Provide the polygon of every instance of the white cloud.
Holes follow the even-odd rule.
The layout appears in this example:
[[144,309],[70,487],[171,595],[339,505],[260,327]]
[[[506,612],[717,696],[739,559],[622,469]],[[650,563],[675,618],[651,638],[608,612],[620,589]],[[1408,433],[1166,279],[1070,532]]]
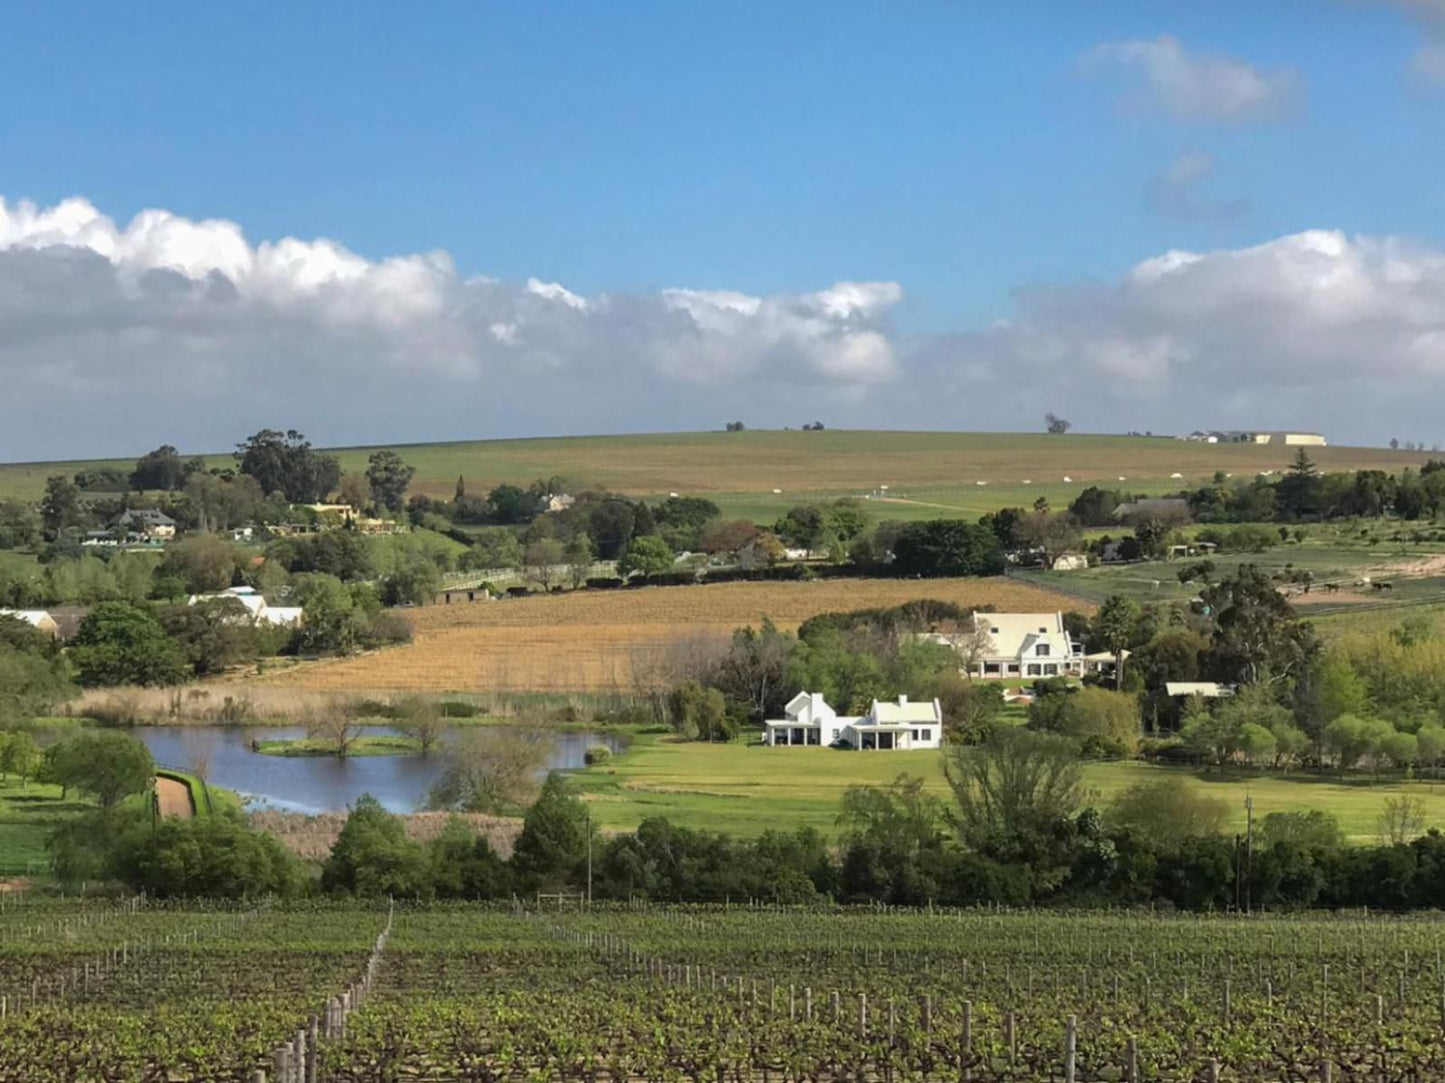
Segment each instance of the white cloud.
[[1085,53],[1084,66],[1088,72],[1115,65],[1137,74],[1141,84],[1123,99],[1131,107],[1161,110],[1181,120],[1239,122],[1273,119],[1289,112],[1296,105],[1300,91],[1300,77],[1292,70],[1265,71],[1229,56],[1188,52],[1176,37],[1163,35],[1151,40],[1140,39],[1102,44]]
[[[1047,400],[1088,416],[1097,428],[1185,428],[1224,423],[1334,426],[1337,435],[1384,438],[1393,414],[1433,425],[1440,411],[1445,378],[1445,253],[1389,237],[1359,237],[1318,229],[1287,236],[1250,248],[1204,252],[1171,252],[1140,262],[1112,285],[1084,285],[1023,291],[1016,317],[983,333],[940,339],[916,360],[941,380],[1008,398],[1016,373],[1028,372],[1030,389],[1048,388]],[[1037,412],[1038,395],[1016,409],[1026,419]]]
[[1431,41],[1417,48],[1412,57],[1412,70],[1417,74],[1433,82],[1445,83],[1445,40]]
[[1214,172],[1214,158],[1203,151],[1192,151],[1181,155],[1145,185],[1145,199],[1150,208],[1160,215],[1184,221],[1233,221],[1242,217],[1249,212],[1249,201],[1243,198],[1217,199],[1202,195],[1199,190]]
[[[329,240],[250,243],[235,222],[193,221],[160,210],[144,211],[122,228],[82,198],[45,208],[0,200],[0,381],[11,417],[24,410],[29,421],[0,432],[0,456],[35,457],[38,441],[49,441],[44,453],[76,454],[87,441],[109,439],[129,448],[164,434],[151,417],[189,431],[190,447],[229,442],[250,418],[277,423],[310,415],[397,417],[406,402],[420,415],[448,408],[464,420],[466,406],[493,411],[507,398],[519,424],[546,429],[572,409],[582,418],[618,399],[635,410],[627,425],[639,427],[644,400],[707,386],[722,401],[749,380],[777,389],[773,397],[845,394],[895,379],[899,364],[886,322],[902,291],[893,283],[840,283],[820,292],[762,297],[733,292],[674,289],[653,294],[580,296],[559,283],[533,278],[519,284],[461,276],[442,251],[370,261]],[[41,423],[87,401],[118,410],[81,435]],[[646,427],[668,426],[668,411],[659,407]]]

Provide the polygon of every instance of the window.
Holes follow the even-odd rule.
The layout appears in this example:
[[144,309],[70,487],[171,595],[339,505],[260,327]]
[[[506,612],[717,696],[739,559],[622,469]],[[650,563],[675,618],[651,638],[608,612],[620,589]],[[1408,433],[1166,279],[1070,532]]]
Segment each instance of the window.
[[985,675],[1000,675],[1000,665],[997,663],[984,663],[984,671]]
[[1000,635],[1000,630],[996,627],[992,627],[989,632],[993,635]]
[[1041,675],[1041,666],[1037,664],[1029,664],[1027,667],[1027,676],[1037,676]]
[[1050,646],[1046,643],[1037,644],[1036,651],[1036,655],[1039,657],[1046,657],[1050,655]]
[[1010,663],[1007,668],[1008,674],[1017,675],[1020,671],[1020,666],[1016,663]]
[[931,741],[931,730],[927,728],[915,732],[915,739],[926,742]]
[[921,740],[920,731],[916,729],[911,731],[911,736],[912,740],[916,742]]
[[1047,676],[1052,676],[1057,675],[1058,669],[1057,665],[1053,664],[1044,665],[1044,674]]

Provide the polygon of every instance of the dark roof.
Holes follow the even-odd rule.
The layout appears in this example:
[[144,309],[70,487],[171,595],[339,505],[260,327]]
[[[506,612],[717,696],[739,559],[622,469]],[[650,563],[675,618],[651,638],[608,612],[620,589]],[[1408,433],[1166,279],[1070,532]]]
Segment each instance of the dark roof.
[[128,509],[122,512],[113,522],[117,525],[127,525],[133,523],[141,523],[149,525],[175,525],[175,520],[157,509],[150,509]]
[[1188,514],[1188,501],[1183,497],[1156,497],[1154,498],[1144,498],[1120,504],[1114,509],[1113,516],[1114,520],[1123,520],[1131,516],[1146,514],[1151,515]]

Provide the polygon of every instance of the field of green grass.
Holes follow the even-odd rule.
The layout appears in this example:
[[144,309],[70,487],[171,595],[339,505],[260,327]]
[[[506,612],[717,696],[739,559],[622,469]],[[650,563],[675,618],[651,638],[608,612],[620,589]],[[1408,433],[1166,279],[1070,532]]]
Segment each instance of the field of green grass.
[[[574,776],[596,821],[605,828],[632,829],[645,818],[657,815],[689,828],[747,835],[808,825],[832,836],[840,797],[848,786],[885,784],[901,772],[923,777],[930,791],[948,797],[941,754],[932,751],[873,753],[813,748],[773,748],[742,743],[714,744],[675,741],[659,735],[640,735],[626,753]],[[1371,781],[1368,777],[1298,774],[1273,777],[1121,762],[1089,764],[1085,777],[1103,805],[1131,784],[1173,774],[1185,777],[1190,785],[1226,801],[1233,811],[1229,829],[1244,830],[1244,798],[1252,796],[1256,819],[1272,812],[1324,809],[1337,816],[1346,835],[1360,844],[1376,840],[1376,822],[1387,798],[1404,792],[1425,800],[1428,826],[1445,826],[1445,781]]]
[[[1088,483],[1113,483],[1138,491],[1158,492],[1207,479],[1217,470],[1239,476],[1286,467],[1294,451],[1283,446],[1196,444],[1164,438],[1020,433],[963,433],[830,430],[824,432],[758,431],[519,439],[391,446],[416,468],[415,491],[450,497],[459,475],[474,494],[503,482],[529,484],[533,479],[560,476],[577,486],[596,486],[639,496],[658,496],[673,491],[727,498],[729,510],[765,521],[797,500],[827,495],[863,495],[888,486],[889,494],[911,500],[879,518],[930,515],[918,506],[941,505],[937,513],[973,516],[995,507],[1031,503],[1040,494],[1060,503]],[[130,466],[135,456],[124,460],[0,465],[0,499],[36,499],[48,476],[107,466]],[[1425,453],[1327,446],[1309,451],[1324,470],[1378,467],[1394,470],[1424,462]],[[363,471],[372,448],[333,448],[347,471]],[[232,465],[230,454],[207,455],[213,466]]]

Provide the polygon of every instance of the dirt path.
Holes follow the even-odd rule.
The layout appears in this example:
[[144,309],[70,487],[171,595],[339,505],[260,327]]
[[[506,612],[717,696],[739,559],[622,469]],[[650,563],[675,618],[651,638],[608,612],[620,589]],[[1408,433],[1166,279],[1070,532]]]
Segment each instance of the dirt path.
[[159,804],[159,810],[162,817],[192,818],[194,814],[189,789],[185,784],[173,779],[157,778],[155,783]]

